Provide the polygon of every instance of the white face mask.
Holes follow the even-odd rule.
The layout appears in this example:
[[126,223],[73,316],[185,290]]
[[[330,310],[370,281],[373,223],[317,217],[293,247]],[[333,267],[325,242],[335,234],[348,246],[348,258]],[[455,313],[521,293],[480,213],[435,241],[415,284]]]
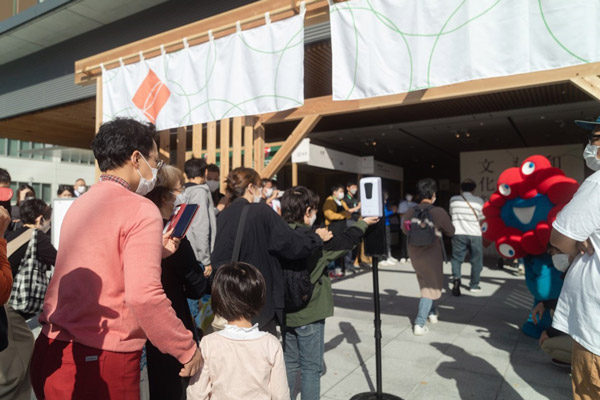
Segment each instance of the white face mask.
[[350,188],[350,192],[353,196],[356,195],[357,191],[357,189],[353,188],[351,190]]
[[78,186],[80,187],[76,187],[78,188],[76,189],[79,194],[83,194],[86,190],[86,187],[84,186]]
[[312,214],[310,218],[310,224],[308,225],[313,226],[317,218],[317,214],[316,212]]
[[338,200],[342,200],[344,198],[344,194],[345,193],[341,192],[340,193],[336,195],[336,197]]
[[554,267],[558,270],[562,272],[565,272],[568,268],[570,264],[569,261],[569,256],[566,254],[561,254],[556,254],[552,256],[552,260]]
[[140,181],[138,186],[136,190],[136,193],[144,196],[154,189],[157,178],[158,168],[152,168],[142,154],[142,157],[148,166],[151,170],[153,176],[151,180],[148,180],[143,177],[139,169],[136,169],[140,177]]
[[262,188],[257,188],[257,193],[254,194],[254,203],[259,203],[262,199]]
[[218,190],[219,188],[219,182],[214,180],[210,180],[206,181],[206,183],[208,186],[211,192],[214,192]]
[[411,202],[413,200],[413,196],[409,194],[410,195],[406,195],[405,197],[406,201]]
[[600,161],[597,157],[598,147],[599,146],[591,144],[587,144],[585,148],[583,153],[583,157],[585,160],[587,167],[595,171],[600,170]]
[[170,192],[174,197],[175,195],[175,200],[172,202],[174,205],[176,207],[182,204],[186,203],[185,197],[184,194],[176,194],[172,192]]
[[272,196],[273,192],[273,188],[266,188],[265,190],[264,188],[264,193],[266,197],[266,198],[270,198]]

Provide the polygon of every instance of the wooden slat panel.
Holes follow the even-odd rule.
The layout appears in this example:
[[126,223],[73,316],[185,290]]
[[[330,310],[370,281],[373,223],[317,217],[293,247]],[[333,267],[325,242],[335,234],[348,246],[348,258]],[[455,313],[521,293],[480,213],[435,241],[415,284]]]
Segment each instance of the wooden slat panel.
[[217,124],[215,120],[211,122],[207,123],[207,155],[206,160],[208,164],[215,163],[216,161],[216,144],[217,128]]
[[230,138],[230,119],[228,118],[220,121],[220,185],[220,189],[221,193],[225,193],[225,180],[230,171],[230,158],[229,154]]
[[292,186],[294,187],[298,185],[298,164],[296,163],[292,163]]
[[192,126],[192,157],[197,158],[202,158],[203,134],[203,128],[202,124],[196,124]]
[[232,170],[242,165],[241,155],[242,141],[242,127],[243,117],[235,117],[233,120],[233,145],[232,166]]
[[265,148],[265,130],[264,125],[260,124],[254,131],[254,168],[260,175],[264,168]]
[[159,133],[160,138],[159,149],[159,153],[160,159],[164,161],[166,164],[170,164],[170,134],[169,130],[164,130]]
[[253,128],[255,121],[255,117],[246,117],[244,127],[244,166],[249,168],[253,168]]
[[184,166],[186,159],[187,137],[187,127],[179,127],[177,130],[177,147],[176,151],[177,157],[177,167],[182,171],[184,170]]
[[286,162],[291,155],[293,151],[303,138],[304,138],[309,134],[322,117],[317,114],[315,115],[310,115],[303,118],[286,140],[284,144],[277,152],[260,176],[264,178],[272,178]]

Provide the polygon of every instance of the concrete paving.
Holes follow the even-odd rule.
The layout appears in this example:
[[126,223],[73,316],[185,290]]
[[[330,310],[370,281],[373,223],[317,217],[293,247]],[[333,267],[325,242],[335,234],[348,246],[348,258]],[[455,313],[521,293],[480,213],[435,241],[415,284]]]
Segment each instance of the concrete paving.
[[[504,399],[508,400],[561,399],[572,399],[569,371],[552,365],[548,356],[540,350],[537,341],[521,333],[520,326],[526,319],[534,300],[525,286],[524,277],[511,270],[491,270],[484,267],[481,282],[482,292],[470,293],[465,286],[461,297],[453,297],[447,287],[438,305],[439,324],[427,324],[431,332],[423,336],[413,336],[412,323],[416,314],[419,297],[417,280],[411,264],[398,264],[380,269],[380,294],[382,313],[382,338],[383,391],[408,400],[433,399]],[[373,319],[372,274],[370,269],[333,282],[335,315],[326,322],[325,343],[325,372],[321,381],[322,399],[349,399],[355,394],[375,390],[375,353]],[[463,284],[468,282],[469,264],[463,266]],[[450,264],[445,264],[444,269],[446,277],[450,276]]]

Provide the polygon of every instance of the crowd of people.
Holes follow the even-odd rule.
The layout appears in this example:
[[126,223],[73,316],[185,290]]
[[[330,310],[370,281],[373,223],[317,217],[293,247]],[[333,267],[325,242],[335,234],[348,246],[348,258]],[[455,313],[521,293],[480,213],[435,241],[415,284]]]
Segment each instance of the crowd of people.
[[[0,170],[0,282],[0,398],[30,399],[32,390],[38,399],[93,398],[140,399],[140,363],[146,354],[150,399],[223,399],[240,398],[289,399],[299,393],[303,400],[319,398],[325,348],[325,320],[334,313],[331,279],[365,266],[361,243],[368,226],[379,223],[379,217],[361,217],[357,182],[334,185],[322,205],[319,195],[302,185],[280,191],[275,180],[263,179],[253,168],[235,168],[221,181],[219,166],[194,158],[185,162],[184,171],[160,161],[153,126],[128,119],[118,119],[102,124],[92,146],[102,176],[89,190],[83,180],[59,187],[57,197],[77,197],[63,219],[58,252],[48,236],[52,208],[36,197],[32,186],[22,185],[16,193],[17,204],[11,208],[10,173]],[[452,295],[461,296],[461,266],[468,251],[471,265],[469,291],[481,291],[483,201],[473,194],[475,182],[467,180],[461,183],[461,194],[450,199],[449,212],[436,204],[438,189],[435,180],[428,178],[418,181],[415,195],[409,194],[396,206],[384,192],[386,251],[382,266],[411,261],[421,294],[413,326],[414,336],[428,334],[427,322],[438,323],[437,303],[444,288],[443,262],[447,260],[443,237],[452,238]],[[575,398],[598,398],[599,328],[590,316],[599,311],[600,260],[598,256],[600,215],[593,206],[599,185],[595,174],[588,178],[554,223],[550,253],[557,268],[564,268],[565,285],[558,300],[540,303],[534,312],[534,321],[547,309],[554,309],[554,327],[543,334],[539,344],[558,361],[572,365]],[[198,208],[185,236],[175,238],[169,222],[181,205],[195,204]],[[400,223],[400,260],[392,257],[392,218]],[[39,314],[41,332],[35,341],[26,321]],[[600,137],[599,121],[589,142],[592,147]],[[315,225],[319,212],[324,216],[324,228]],[[593,158],[600,155],[597,146]]]

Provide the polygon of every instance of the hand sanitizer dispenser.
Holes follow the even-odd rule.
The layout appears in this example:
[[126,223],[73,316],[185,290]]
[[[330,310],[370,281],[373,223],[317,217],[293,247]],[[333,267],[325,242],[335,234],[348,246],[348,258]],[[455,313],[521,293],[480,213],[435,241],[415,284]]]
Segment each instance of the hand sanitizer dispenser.
[[360,180],[361,215],[364,217],[369,217],[373,216],[380,217],[384,217],[383,209],[383,205],[382,182],[380,177],[367,177]]

